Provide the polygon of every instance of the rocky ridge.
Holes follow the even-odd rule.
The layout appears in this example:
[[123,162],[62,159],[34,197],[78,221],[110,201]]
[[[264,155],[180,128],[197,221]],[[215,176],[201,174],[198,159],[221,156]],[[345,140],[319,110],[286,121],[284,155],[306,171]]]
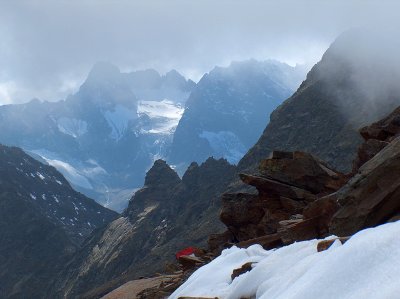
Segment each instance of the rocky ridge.
[[157,160],[147,174],[143,188],[136,192],[125,212],[117,219],[101,230],[96,231],[83,245],[82,249],[71,260],[53,287],[53,291],[56,297],[81,298],[95,298],[130,280],[163,271],[166,263],[174,261],[173,256],[179,250],[187,246],[205,247],[208,235],[222,231],[223,227],[218,220],[218,212],[220,208],[219,197],[232,179],[235,172],[235,167],[229,164],[226,160],[210,158],[202,164],[192,163],[181,179],[163,160]]
[[0,282],[0,298],[24,298],[28,293],[30,297],[44,298],[49,288],[49,281],[56,277],[62,268],[78,249],[85,239],[95,230],[105,225],[116,218],[118,214],[105,208],[88,198],[72,189],[68,182],[55,168],[41,163],[35,160],[18,148],[0,145]]

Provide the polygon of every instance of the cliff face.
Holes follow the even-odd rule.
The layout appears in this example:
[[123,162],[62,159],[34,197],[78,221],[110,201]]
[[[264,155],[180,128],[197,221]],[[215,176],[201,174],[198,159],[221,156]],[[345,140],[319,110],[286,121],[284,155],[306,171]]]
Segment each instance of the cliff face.
[[345,33],[336,40],[326,52],[319,63],[314,66],[298,90],[271,114],[270,121],[257,143],[249,151],[241,161],[238,166],[240,170],[251,169],[256,169],[259,161],[269,155],[273,150],[304,151],[314,154],[339,170],[346,172],[351,170],[351,163],[362,140],[357,129],[379,119],[391,111],[400,104],[400,89],[397,83],[400,79],[400,66],[399,59],[395,53],[396,43],[392,39],[380,36],[372,32],[365,32],[356,30]]
[[208,235],[222,231],[222,224],[218,221],[219,197],[233,178],[235,167],[230,165],[225,159],[217,160],[210,158],[200,166],[194,163],[190,166],[181,180],[175,172],[163,161],[157,160],[146,175],[144,187],[135,194],[125,212],[116,220],[103,229],[98,231],[84,244],[83,249],[78,252],[64,271],[60,280],[54,285],[54,291],[57,296],[66,296],[70,298],[96,297],[128,280],[163,271],[165,263],[174,259],[174,255],[178,250],[190,246],[205,246]]

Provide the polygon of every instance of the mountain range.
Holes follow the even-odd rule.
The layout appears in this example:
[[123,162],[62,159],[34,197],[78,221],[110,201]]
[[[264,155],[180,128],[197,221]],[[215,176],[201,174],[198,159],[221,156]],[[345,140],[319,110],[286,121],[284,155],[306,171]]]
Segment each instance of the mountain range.
[[[203,162],[210,156],[227,158],[231,163],[236,163],[253,143],[267,122],[269,113],[295,89],[304,74],[304,68],[296,68],[273,61],[262,62],[248,61],[234,64],[226,68],[216,68],[204,77],[197,85],[191,80],[187,80],[176,71],[171,71],[162,76],[154,70],[148,70],[123,73],[115,66],[109,63],[98,63],[93,67],[84,83],[76,93],[59,102],[43,102],[33,100],[25,104],[0,106],[1,143],[20,147],[36,158],[57,168],[76,189],[107,207],[121,212],[127,205],[132,193],[142,186],[145,174],[155,160],[162,158],[168,160],[182,175],[192,161]],[[207,101],[207,94],[214,96]]]

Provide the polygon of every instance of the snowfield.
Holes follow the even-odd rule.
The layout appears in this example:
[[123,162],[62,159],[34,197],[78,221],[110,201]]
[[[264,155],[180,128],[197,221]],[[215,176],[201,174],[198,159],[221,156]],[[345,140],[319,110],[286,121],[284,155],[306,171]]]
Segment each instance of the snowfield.
[[[349,299],[395,299],[400,297],[400,221],[361,231],[344,244],[337,240],[333,244],[327,251],[317,252],[317,245],[320,240],[314,240],[295,243],[278,249],[266,251],[259,245],[254,245],[246,249],[241,249],[234,247],[224,250],[221,255],[211,262],[197,270],[186,282],[168,298],[174,299],[182,296],[238,299],[242,297],[269,299],[318,299],[322,298]],[[232,281],[231,276],[233,270],[249,262],[254,263],[252,270],[237,277]]]
[[138,101],[137,115],[147,115],[151,120],[151,128],[143,128],[142,131],[143,134],[173,134],[181,118],[184,111],[184,108],[180,105],[166,99],[160,101]]

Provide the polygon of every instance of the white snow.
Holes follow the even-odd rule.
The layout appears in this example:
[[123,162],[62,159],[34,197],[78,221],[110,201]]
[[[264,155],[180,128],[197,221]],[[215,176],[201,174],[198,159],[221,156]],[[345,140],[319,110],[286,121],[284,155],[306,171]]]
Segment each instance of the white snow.
[[38,177],[42,180],[46,179],[45,178],[40,172],[38,172],[36,173]]
[[152,120],[151,127],[147,128],[142,128],[141,133],[146,134],[172,134],[175,130],[184,112],[184,108],[180,105],[166,99],[160,101],[139,101],[138,104],[137,113],[139,116],[146,115]]
[[120,105],[116,105],[112,111],[108,110],[104,112],[104,116],[109,125],[112,130],[110,137],[116,140],[120,140],[127,131],[129,122],[137,117],[136,111],[127,108],[127,107]]
[[[83,170],[79,170],[70,163],[62,160],[56,154],[43,149],[33,150],[32,152],[40,156],[50,165],[54,167],[63,174],[66,179],[72,184],[78,186],[88,189],[94,189],[86,176],[91,174],[90,171],[93,167],[83,168]],[[56,182],[62,186],[62,182],[56,179]],[[94,168],[98,168],[97,164]]]
[[214,153],[216,159],[222,157],[227,159],[231,163],[235,164],[243,157],[246,152],[246,148],[239,139],[233,132],[229,131],[220,131],[216,132],[206,131],[202,131],[199,136],[199,137],[207,140]]
[[57,126],[60,132],[71,136],[75,138],[79,137],[83,135],[87,132],[87,125],[86,121],[81,120],[72,118],[62,117],[57,120]]
[[[337,240],[327,251],[317,252],[318,240],[300,242],[274,250],[265,251],[260,245],[254,245],[245,250],[234,247],[223,251],[221,255],[211,262],[194,272],[188,280],[168,298],[174,299],[182,296],[217,297],[221,299],[237,299],[244,297],[267,299],[339,299],[392,299],[399,298],[400,288],[400,269],[399,265],[400,255],[400,221],[359,232],[343,245]],[[248,262],[254,263],[252,270],[237,277],[232,281],[230,276],[233,270]]]

